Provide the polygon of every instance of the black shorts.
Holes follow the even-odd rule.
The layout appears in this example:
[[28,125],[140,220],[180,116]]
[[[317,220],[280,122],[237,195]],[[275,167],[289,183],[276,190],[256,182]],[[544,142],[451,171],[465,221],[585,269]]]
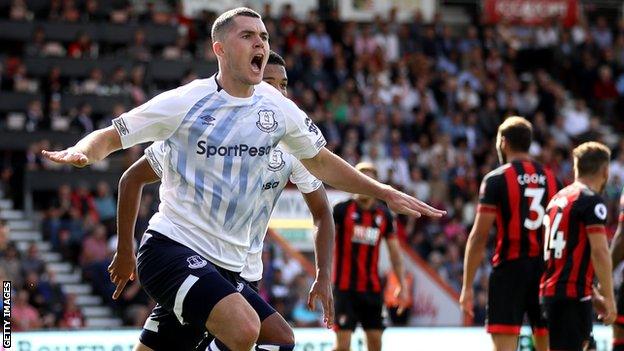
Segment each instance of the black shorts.
[[[261,322],[276,311],[258,295],[237,273],[226,270],[211,263],[193,250],[154,231],[148,231],[145,235],[143,243],[139,249],[137,261],[138,278],[145,290],[158,304],[146,322],[140,339],[143,344],[155,350],[171,350],[166,347],[167,337],[173,335],[185,335],[188,339],[184,345],[194,345],[204,337],[205,323],[215,305],[223,298],[233,293],[241,293],[259,315]],[[175,350],[183,350],[182,345],[176,344]]]
[[583,351],[583,344],[589,340],[592,332],[592,321],[593,313],[591,300],[583,301],[568,299],[551,299],[542,300],[542,307],[543,313],[546,319],[549,333],[549,345],[551,350],[579,351]]
[[384,326],[382,316],[382,298],[381,293],[367,292],[343,291],[334,288],[335,321],[334,330],[349,330],[354,331],[359,321],[364,330],[384,330]]
[[617,292],[616,300],[617,306],[617,317],[615,323],[618,327],[623,328],[624,328],[624,283],[622,283],[618,289]]
[[493,269],[489,279],[486,329],[489,334],[512,334],[519,335],[525,316],[527,314],[534,335],[547,335],[546,322],[541,313],[539,301],[539,287],[543,266],[543,260],[538,259],[522,259],[505,262]]

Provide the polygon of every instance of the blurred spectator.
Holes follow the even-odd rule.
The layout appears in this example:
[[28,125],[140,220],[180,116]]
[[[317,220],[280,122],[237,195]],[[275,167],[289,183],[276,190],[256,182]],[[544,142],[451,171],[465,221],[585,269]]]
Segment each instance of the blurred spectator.
[[147,62],[150,60],[151,56],[150,48],[148,46],[146,42],[146,35],[143,29],[138,29],[134,34],[134,38],[133,42],[127,49],[127,55],[131,58],[135,60],[143,62]]
[[20,254],[13,242],[9,242],[7,245],[0,258],[0,267],[2,267],[8,279],[12,281],[15,286],[22,286],[23,282],[23,268],[21,259]]
[[9,11],[9,19],[16,21],[31,21],[33,18],[33,13],[28,9],[27,4],[25,0],[12,0],[11,5]]
[[115,223],[116,215],[116,202],[112,194],[111,194],[109,185],[105,182],[100,182],[97,184],[96,195],[93,200],[98,216],[99,220],[107,227],[109,231],[114,231],[116,222]]
[[84,4],[84,11],[81,16],[81,21],[86,23],[101,22],[106,20],[106,14],[100,9],[100,5],[98,0],[86,0]]
[[600,48],[604,49],[611,46],[613,41],[613,36],[611,31],[608,27],[606,18],[601,16],[597,20],[596,26],[592,28],[591,34],[593,38]]
[[190,51],[188,49],[188,38],[185,36],[178,36],[176,40],[175,44],[168,46],[163,49],[162,56],[164,59],[171,60],[190,60],[192,56]]
[[25,131],[32,132],[46,129],[46,126],[49,126],[49,122],[43,112],[41,101],[37,100],[33,100],[28,104],[28,108],[26,114],[26,118]]
[[76,294],[69,294],[66,301],[59,324],[59,327],[67,329],[77,329],[85,327],[85,318],[76,303]]
[[76,94],[86,94],[105,95],[106,91],[104,84],[103,71],[97,67],[92,69],[90,73],[88,78],[83,81],[79,84],[75,84],[72,91]]
[[70,129],[81,134],[85,135],[91,132],[95,129],[94,124],[94,120],[92,117],[92,107],[88,103],[84,103],[80,106],[78,115],[71,121],[70,125]]
[[97,44],[93,43],[90,36],[87,33],[81,32],[77,34],[76,40],[69,45],[67,52],[68,56],[72,58],[97,58],[98,54],[98,48]]
[[41,319],[36,309],[28,303],[30,297],[28,292],[25,290],[18,290],[16,295],[14,304],[11,311],[12,330],[18,332],[23,331],[27,331],[39,328],[41,325]]
[[585,102],[583,99],[575,99],[574,106],[568,109],[563,112],[565,118],[564,129],[568,135],[574,137],[579,135],[585,132],[589,129],[589,119],[590,115]]
[[33,272],[39,275],[45,273],[45,264],[39,255],[39,250],[35,242],[32,242],[29,246],[27,250],[26,256],[22,260],[22,268],[24,273],[27,274],[30,272]]
[[332,46],[332,40],[325,30],[325,25],[321,22],[316,24],[313,32],[310,33],[307,38],[307,46],[309,50],[313,50],[318,54],[325,58],[331,57],[333,53]]
[[10,228],[6,220],[0,219],[0,259],[5,256],[4,255],[5,251],[8,247],[10,238]]

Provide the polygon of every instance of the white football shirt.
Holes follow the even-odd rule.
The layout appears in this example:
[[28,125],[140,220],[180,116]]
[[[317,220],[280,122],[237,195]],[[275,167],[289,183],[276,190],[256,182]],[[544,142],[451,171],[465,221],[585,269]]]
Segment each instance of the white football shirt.
[[308,117],[292,102],[267,83],[259,83],[250,98],[239,98],[231,96],[219,86],[214,76],[207,79],[196,80],[188,84],[161,94],[112,121],[120,136],[123,148],[150,141],[163,140],[166,151],[162,166],[162,177],[159,211],[150,219],[149,227],[194,250],[215,264],[231,271],[241,272],[253,239],[258,232],[253,222],[255,212],[262,204],[262,190],[265,170],[270,164],[270,153],[280,141],[284,150],[298,159],[313,158],[326,143],[324,137]]
[[[319,189],[322,183],[317,179],[293,156],[284,152],[278,145],[271,153],[271,158],[263,176],[262,200],[253,217],[253,226],[254,232],[245,265],[240,276],[247,281],[254,282],[261,279],[263,271],[262,255],[263,243],[267,232],[269,221],[275,205],[289,179],[296,185],[301,193],[307,194]],[[147,160],[156,174],[161,178],[166,151],[165,143],[160,141],[152,144],[144,152]]]

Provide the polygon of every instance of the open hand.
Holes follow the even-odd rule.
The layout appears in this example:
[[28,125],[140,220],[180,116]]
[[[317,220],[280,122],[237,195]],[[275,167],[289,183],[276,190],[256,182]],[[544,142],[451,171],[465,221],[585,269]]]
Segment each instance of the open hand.
[[60,151],[49,151],[43,150],[41,155],[45,158],[57,163],[65,164],[69,164],[75,167],[82,168],[89,164],[89,160],[87,156],[81,152],[76,151],[71,148]]
[[408,215],[416,217],[426,216],[435,217],[441,217],[446,214],[446,211],[436,209],[422,201],[397,190],[393,188],[389,187],[387,194],[383,200],[385,201],[390,209],[396,213]]

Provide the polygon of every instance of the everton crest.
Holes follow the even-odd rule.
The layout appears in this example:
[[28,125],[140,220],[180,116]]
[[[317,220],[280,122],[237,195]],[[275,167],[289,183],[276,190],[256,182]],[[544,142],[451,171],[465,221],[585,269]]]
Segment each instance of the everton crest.
[[274,132],[278,126],[278,122],[275,120],[274,111],[268,110],[259,110],[258,113],[258,120],[255,125],[262,131],[268,133]]
[[271,155],[269,160],[269,164],[268,166],[269,170],[276,172],[281,170],[283,169],[285,165],[285,161],[283,159],[283,155],[282,151],[278,150],[274,150]]

